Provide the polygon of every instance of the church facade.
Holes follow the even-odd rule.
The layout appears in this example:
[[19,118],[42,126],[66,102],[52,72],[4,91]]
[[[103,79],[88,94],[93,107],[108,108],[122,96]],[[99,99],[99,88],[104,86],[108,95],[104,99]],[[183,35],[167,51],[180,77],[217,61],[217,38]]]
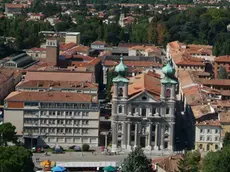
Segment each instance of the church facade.
[[115,71],[117,72],[117,76],[113,80],[112,113],[112,151],[116,151],[119,147],[126,150],[131,150],[136,147],[139,146],[146,149],[160,151],[173,151],[174,147],[175,110],[175,99],[176,97],[175,92],[177,84],[177,80],[174,78],[175,70],[169,61],[162,71],[165,75],[161,80],[160,76],[155,73],[150,72],[137,75],[128,79],[126,77],[127,66],[123,65],[122,57],[119,65],[116,66]]

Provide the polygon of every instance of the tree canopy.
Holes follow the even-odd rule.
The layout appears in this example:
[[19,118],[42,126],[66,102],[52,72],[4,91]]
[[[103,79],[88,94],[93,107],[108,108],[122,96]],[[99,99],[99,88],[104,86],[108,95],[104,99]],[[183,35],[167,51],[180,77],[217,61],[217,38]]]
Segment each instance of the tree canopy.
[[32,172],[34,167],[34,165],[32,159],[32,153],[28,150],[24,149],[26,148],[15,146],[11,146],[7,147],[0,147],[0,171],[3,170],[3,172]]
[[0,125],[0,143],[1,147],[3,145],[7,146],[7,142],[11,142],[16,143],[17,139],[16,136],[16,134],[15,129],[17,128],[10,123],[4,123]]
[[140,147],[137,147],[135,150],[130,153],[129,153],[128,157],[125,158],[121,166],[121,172],[152,172],[152,167],[151,160],[146,157],[143,151]]
[[200,163],[201,157],[200,153],[196,151],[186,151],[183,158],[178,162],[178,166],[179,172],[197,172],[200,167]]

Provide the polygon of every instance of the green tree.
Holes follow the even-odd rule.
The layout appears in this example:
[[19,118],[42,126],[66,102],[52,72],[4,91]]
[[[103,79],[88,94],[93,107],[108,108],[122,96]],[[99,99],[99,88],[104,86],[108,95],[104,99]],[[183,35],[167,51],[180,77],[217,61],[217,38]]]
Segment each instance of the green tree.
[[201,156],[199,152],[195,151],[188,151],[187,153],[186,151],[182,159],[178,162],[178,166],[179,172],[197,172],[199,168],[199,164],[201,159]]
[[121,172],[151,172],[153,171],[152,168],[151,160],[146,157],[143,151],[140,147],[137,147],[135,150],[130,153],[129,153],[128,157],[125,158],[121,166]]
[[223,139],[223,145],[224,147],[230,145],[230,133],[228,131],[227,133],[226,131],[225,136]]
[[227,69],[221,66],[218,72],[218,79],[228,79],[228,74],[226,70]]
[[205,172],[214,172],[218,171],[225,172],[229,172],[230,170],[230,162],[229,164],[230,158],[230,147],[229,145],[225,145],[227,146],[223,147],[223,150],[220,150],[216,152],[209,152],[204,158],[203,163],[203,167],[202,171]]
[[30,151],[25,149],[26,148],[15,146],[11,146],[9,147],[0,147],[0,171],[3,172],[32,172],[34,168],[33,160],[32,159],[32,154]]
[[16,143],[17,141],[15,129],[17,128],[10,123],[4,123],[0,125],[0,145],[4,145],[7,146],[7,142],[11,142]]

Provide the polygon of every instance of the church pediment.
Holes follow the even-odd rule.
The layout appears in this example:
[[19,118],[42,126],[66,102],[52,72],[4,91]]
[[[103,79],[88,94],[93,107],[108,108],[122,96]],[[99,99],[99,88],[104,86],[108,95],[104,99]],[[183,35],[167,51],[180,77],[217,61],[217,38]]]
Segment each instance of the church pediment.
[[129,101],[134,102],[143,102],[141,103],[146,102],[151,103],[155,102],[159,102],[160,101],[156,98],[158,97],[153,97],[155,96],[145,91],[142,92],[138,93],[140,94],[135,95],[130,98],[129,97]]

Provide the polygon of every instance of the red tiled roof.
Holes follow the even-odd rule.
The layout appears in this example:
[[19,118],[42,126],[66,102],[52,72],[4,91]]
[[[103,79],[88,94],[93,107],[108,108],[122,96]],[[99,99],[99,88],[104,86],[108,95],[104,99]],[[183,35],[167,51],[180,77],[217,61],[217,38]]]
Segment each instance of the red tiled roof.
[[46,48],[41,48],[33,47],[35,48],[31,48],[30,50],[35,51],[46,51]]
[[5,6],[8,8],[26,8],[29,6],[26,4],[10,4],[6,3]]
[[94,59],[93,57],[89,56],[80,55],[76,54],[75,56],[74,54],[72,58],[74,59],[78,59],[78,58],[83,60],[84,61],[90,61]]
[[60,45],[60,49],[61,51],[65,51],[70,49],[74,47],[75,45],[76,47],[76,43],[71,42],[67,44],[62,44]]
[[93,101],[94,101],[95,98],[91,95],[78,93],[71,93],[65,92],[67,93],[61,92],[24,92],[16,91],[11,93],[6,97],[5,101],[11,101],[15,102],[20,101],[27,101],[46,102],[72,102],[72,103],[76,102],[80,102],[84,103],[85,102],[89,103]]
[[77,89],[75,88],[84,89],[97,89],[98,85],[99,84],[87,82],[71,81],[72,82],[62,81],[44,80],[30,80],[28,81],[24,81],[19,83],[16,87],[19,88],[51,88],[49,87],[58,88],[72,88]]
[[220,56],[216,57],[214,61],[217,62],[226,62],[224,63],[228,62],[229,64],[230,60],[230,56],[228,55],[226,56]]
[[25,76],[25,81],[32,80],[45,80],[62,81],[83,81],[94,82],[94,74],[91,72],[82,72],[64,71],[28,71]]
[[105,45],[105,42],[101,41],[96,41],[91,44],[92,45]]
[[221,126],[220,123],[220,121],[219,120],[215,120],[211,119],[213,120],[208,120],[200,122],[197,122],[196,125],[199,126]]

